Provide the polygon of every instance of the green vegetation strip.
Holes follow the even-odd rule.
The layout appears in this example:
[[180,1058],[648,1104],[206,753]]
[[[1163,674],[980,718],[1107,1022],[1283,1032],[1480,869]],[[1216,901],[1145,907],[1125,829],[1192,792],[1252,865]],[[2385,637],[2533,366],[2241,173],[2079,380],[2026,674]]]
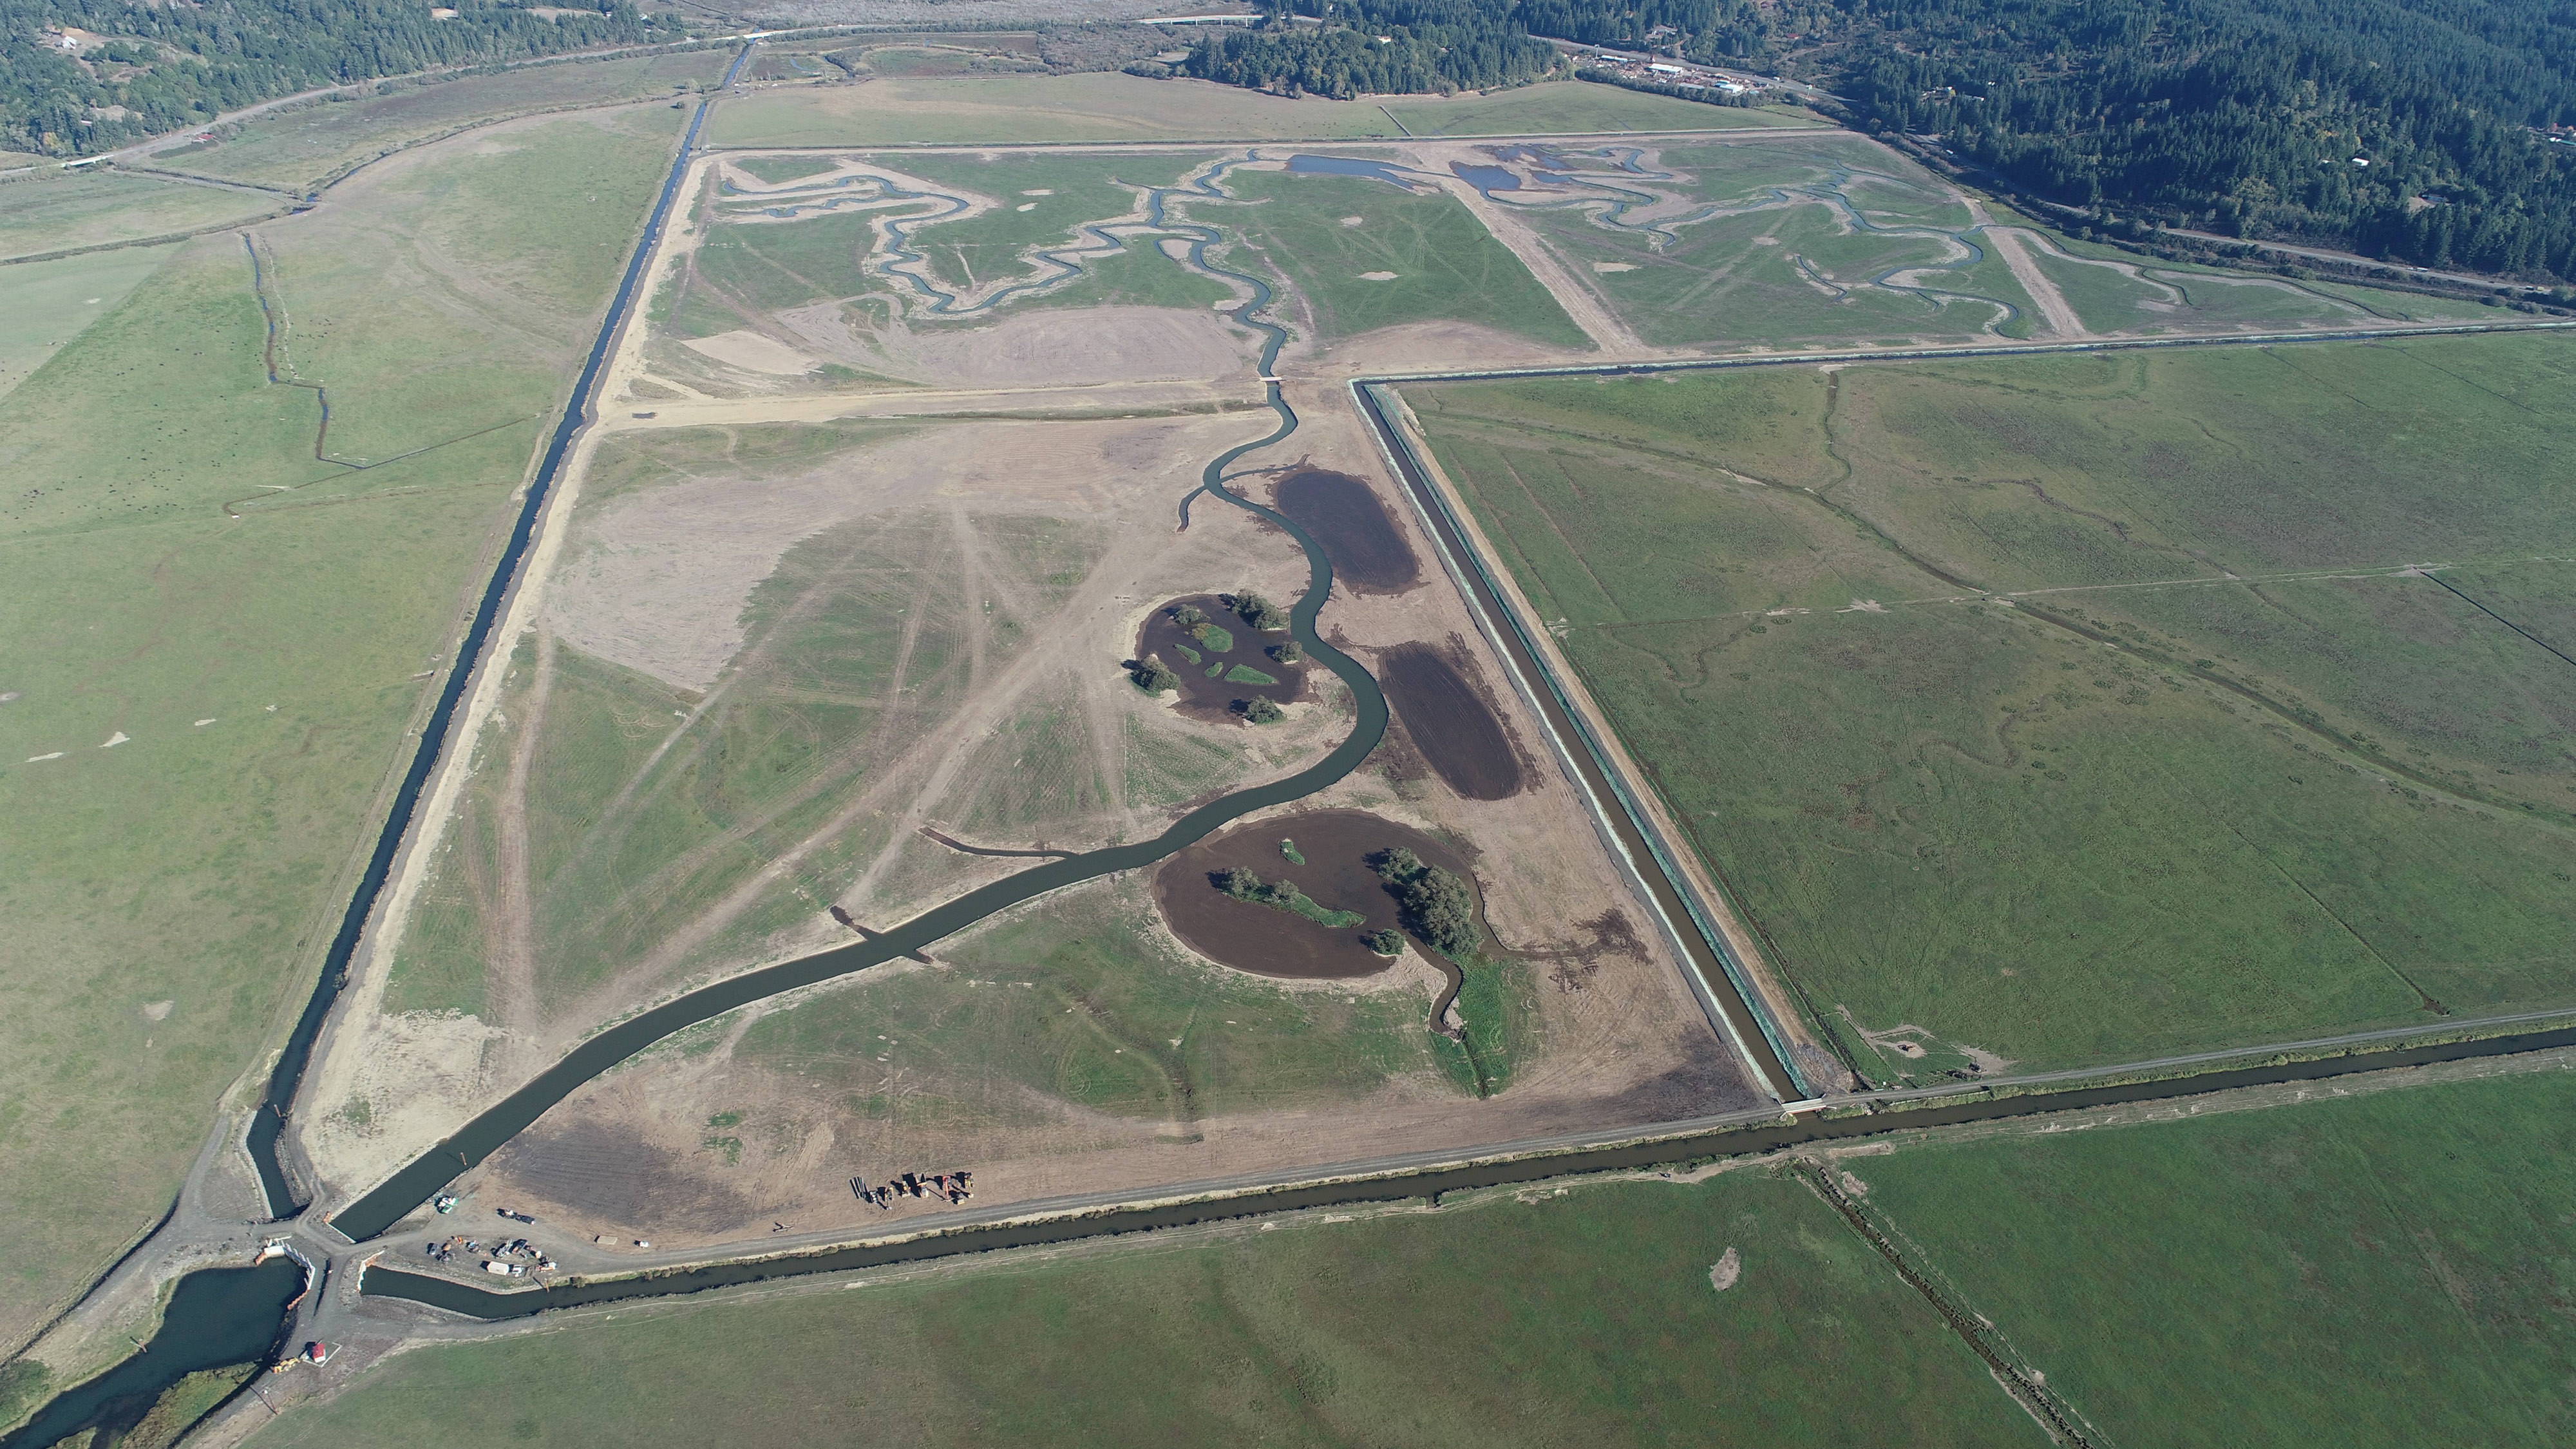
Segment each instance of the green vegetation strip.
[[1330,928],[1345,928],[1364,924],[1366,918],[1359,913],[1330,909],[1304,895],[1293,882],[1285,879],[1266,883],[1250,870],[1232,868],[1222,873],[1218,888],[1231,898],[1289,912]]
[[1859,1140],[1900,1131],[2029,1117],[2123,1103],[2170,1100],[2251,1086],[2318,1081],[2360,1073],[2576,1046],[2576,1027],[2504,1037],[2389,1049],[2302,1062],[2281,1061],[2184,1078],[2015,1096],[1977,1094],[1966,1100],[1871,1114],[1863,1102],[1849,1115],[1814,1113],[1787,1120],[1747,1112],[1708,1132],[1614,1145],[1504,1144],[1486,1162],[1366,1175],[1366,1164],[1316,1169],[1309,1176],[1347,1174],[1337,1181],[1264,1189],[1150,1208],[1074,1210],[1050,1219],[935,1229],[899,1242],[866,1244],[816,1253],[666,1270],[635,1277],[572,1280],[538,1289],[496,1293],[456,1280],[371,1264],[360,1281],[363,1294],[404,1299],[485,1320],[517,1319],[554,1309],[702,1291],[803,1275],[883,1267],[993,1250],[1053,1244],[1312,1208],[1401,1201],[1588,1173],[1654,1168],[1822,1142]]
[[[1416,408],[1504,561],[1698,845],[1814,1002],[1849,1006],[1859,1025],[1927,1027],[1934,1059],[1865,1039],[1836,1013],[1810,1010],[1872,1079],[1934,1076],[1976,1060],[1959,1042],[2034,1067],[2141,1057],[2416,1019],[2435,1009],[2493,1013],[2565,1001],[2563,952],[2568,772],[2524,744],[2571,687],[2562,661],[2398,565],[2415,555],[2532,562],[2454,566],[2472,594],[2514,590],[2504,614],[2542,620],[2565,608],[2565,522],[2544,503],[2570,372],[2554,344],[2501,337],[2403,346],[2215,348],[1957,367],[1883,363],[1836,376],[1715,371],[1657,386],[1491,385],[1418,395]],[[1888,921],[1912,946],[1903,971],[1886,967]],[[2397,702],[2445,700],[2438,722]],[[2155,806],[2087,814],[2111,797]],[[2248,467],[2267,503],[2245,508]]]
[[2314,1443],[2373,1449],[2439,1444],[2554,1445],[2576,1439],[2576,1343],[2565,1286],[2576,1265],[2576,1223],[2563,1206],[2576,1191],[2576,1074],[2561,1068],[2307,1100],[2258,1110],[2045,1135],[2022,1133],[1906,1144],[1891,1156],[1843,1160],[1862,1185],[1852,1200],[1948,1298],[1992,1324],[2109,1443],[2184,1446]]
[[482,1342],[419,1344],[331,1401],[299,1409],[261,1432],[260,1449],[380,1443],[432,1421],[448,1449],[538,1441],[679,1446],[719,1419],[748,1441],[788,1448],[870,1442],[892,1424],[920,1444],[1405,1444],[1450,1449],[1529,1444],[1688,1444],[1747,1449],[1792,1445],[2039,1444],[2039,1437],[1934,1314],[1793,1178],[1743,1171],[1700,1182],[1603,1183],[1524,1201],[1505,1193],[1329,1224],[1288,1218],[1273,1232],[1237,1231],[1123,1251],[975,1265],[863,1288],[571,1323],[566,1331]]

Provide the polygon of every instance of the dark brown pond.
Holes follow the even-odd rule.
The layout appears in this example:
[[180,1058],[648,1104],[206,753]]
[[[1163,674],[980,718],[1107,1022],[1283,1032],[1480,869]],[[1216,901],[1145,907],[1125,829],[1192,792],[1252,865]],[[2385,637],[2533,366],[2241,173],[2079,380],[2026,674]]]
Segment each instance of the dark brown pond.
[[1529,783],[1520,751],[1500,716],[1473,660],[1459,650],[1408,642],[1380,653],[1374,670],[1395,714],[1427,763],[1456,794],[1469,799],[1501,800],[1519,793]]
[[[1254,974],[1291,979],[1342,979],[1376,974],[1391,965],[1359,942],[1364,931],[1399,927],[1396,902],[1364,859],[1374,852],[1401,847],[1475,885],[1474,871],[1458,849],[1420,831],[1356,810],[1324,810],[1279,817],[1218,833],[1163,861],[1153,880],[1154,900],[1175,933],[1196,951],[1227,966]],[[1303,894],[1330,909],[1360,913],[1365,923],[1333,929],[1287,911],[1229,897],[1210,878],[1231,866],[1250,870],[1269,883],[1291,879]],[[1289,840],[1305,863],[1291,861],[1280,845]]]
[[[1308,663],[1283,664],[1270,652],[1289,642],[1286,632],[1258,633],[1233,612],[1217,594],[1200,594],[1171,600],[1152,612],[1138,634],[1135,659],[1156,656],[1181,679],[1177,695],[1184,711],[1205,718],[1231,717],[1257,695],[1284,705],[1303,696]],[[1176,622],[1175,612],[1184,605],[1196,606],[1209,621],[1195,633]]]
[[1274,506],[1319,539],[1333,566],[1335,581],[1359,593],[1400,593],[1418,585],[1420,577],[1417,557],[1375,491],[1359,478],[1328,470],[1302,469],[1287,476],[1277,487]]

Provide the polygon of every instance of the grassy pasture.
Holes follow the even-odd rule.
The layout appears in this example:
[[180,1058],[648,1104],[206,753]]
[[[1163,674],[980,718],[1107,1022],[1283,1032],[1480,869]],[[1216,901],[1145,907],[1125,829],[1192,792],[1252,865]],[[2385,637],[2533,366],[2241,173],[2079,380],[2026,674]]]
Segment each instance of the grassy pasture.
[[[484,1343],[424,1346],[387,1361],[338,1398],[275,1420],[253,1442],[266,1449],[387,1442],[432,1419],[450,1445],[691,1443],[717,1417],[761,1444],[909,1443],[1527,1445],[1579,1442],[1781,1446],[2038,1446],[2046,1438],[1934,1316],[1811,1192],[1792,1182],[1740,1172],[1697,1184],[1619,1182],[1521,1202],[1506,1193],[1341,1223],[1283,1219],[1280,1228],[1034,1260],[1005,1259],[862,1288],[738,1304],[674,1304],[573,1321],[555,1332]],[[1731,1288],[1713,1292],[1711,1270],[1732,1249],[1741,1272]]]
[[[1410,391],[1442,461],[1573,663],[1829,1029],[1881,1080],[1962,1065],[1971,1046],[2032,1068],[2106,1061],[2439,1017],[2565,1003],[2576,899],[2576,671],[2404,564],[2456,559],[2456,585],[2527,628],[2565,620],[2576,579],[2554,454],[2575,369],[2551,337],[1913,366],[1635,381],[1468,385]],[[1910,1060],[1861,1038],[1903,1024],[1950,1054]]]
[[730,164],[765,182],[775,184],[828,173],[836,168],[835,158],[821,156],[753,156],[732,158]]
[[112,245],[221,227],[230,222],[266,215],[279,207],[279,199],[236,191],[92,169],[74,174],[58,174],[0,185],[0,259],[37,255],[70,248]]
[[[2028,315],[2033,308],[2018,284],[1992,256],[1978,263],[1951,260],[1959,248],[1939,237],[1855,228],[1823,194],[1836,186],[1873,226],[1957,230],[1969,224],[1965,210],[1919,169],[1857,135],[1833,134],[1755,144],[1673,144],[1658,149],[1656,163],[1691,179],[1686,183],[1657,183],[1723,209],[1762,207],[1690,223],[1659,250],[1647,234],[1600,226],[1573,209],[1531,209],[1520,212],[1650,345],[1680,347],[1747,343],[1792,347],[1883,338],[1979,336],[2000,314],[1984,297]],[[1915,273],[1896,282],[1964,297],[1930,297],[1873,284],[1899,270]],[[1783,208],[1772,203],[1784,191],[1800,203]]]
[[1286,98],[1194,80],[1150,80],[1121,73],[1085,73],[1062,76],[882,79],[857,87],[799,87],[741,95],[720,106],[710,122],[708,143],[721,146],[866,146],[896,144],[999,144],[1145,140],[1394,138],[1402,133],[1375,103]]
[[21,263],[0,270],[0,395],[5,395],[170,258],[178,244],[166,246],[121,248],[42,262]]
[[974,218],[934,224],[914,231],[914,245],[930,258],[932,275],[948,286],[962,288],[997,275],[1018,272],[1021,253],[1028,247],[1073,242],[1079,225],[1122,217],[1137,206],[1135,187],[1169,186],[1207,158],[1200,154],[1148,152],[995,158],[926,154],[889,158],[890,164],[935,183],[993,198],[1001,205]]
[[[1356,996],[1285,990],[1257,979],[1178,959],[1154,939],[1141,882],[1091,885],[944,942],[935,955],[953,970],[868,977],[759,1019],[735,1051],[740,1059],[797,1073],[818,1089],[846,1092],[853,1112],[893,1124],[1006,1120],[1023,1111],[1026,1092],[1129,1119],[1170,1119],[1184,1127],[1199,1117],[1348,1103],[1403,1077],[1430,1083],[1439,1075],[1424,996]],[[891,1072],[906,1082],[899,1098],[885,1095]]]
[[875,242],[867,216],[857,213],[827,213],[787,222],[709,226],[707,238],[693,251],[686,279],[666,288],[656,301],[667,309],[667,326],[675,337],[702,337],[738,328],[754,315],[832,298],[856,297],[882,288],[883,284],[861,270]]
[[827,146],[920,143],[1000,144],[1098,141],[1351,139],[1584,132],[1722,130],[1815,124],[1805,113],[1716,107],[1588,83],[1541,84],[1483,97],[1336,101],[1310,97],[1293,99],[1196,80],[1153,80],[1117,73],[978,77],[944,76],[909,70],[861,86],[793,87],[747,94],[728,100],[711,123],[711,144],[734,146]]
[[[2024,243],[2044,272],[2061,280],[2074,271],[2094,271],[2111,280],[2077,279],[2075,289],[2100,288],[2100,322],[2077,303],[2089,326],[2170,327],[2176,319],[2223,325],[2292,325],[2374,318],[2384,322],[2423,322],[2496,319],[2496,312],[2469,300],[2312,279],[2285,278],[2190,264],[2166,263],[2103,243],[2083,241],[1991,199],[1986,208],[1999,224],[2038,230],[2050,240],[2047,248]],[[2127,285],[2107,269],[2081,268],[2049,253],[2053,250],[2072,257],[2144,268],[2151,279],[2184,292],[2184,306],[2177,314],[2138,310]],[[2333,305],[2348,302],[2359,312]]]
[[[261,321],[242,242],[229,236],[192,242],[0,402],[13,483],[0,523],[8,586],[0,589],[0,674],[20,696],[0,710],[0,808],[10,819],[0,880],[0,987],[12,1004],[0,1089],[21,1127],[0,1137],[0,1341],[16,1342],[161,1214],[207,1128],[219,1091],[254,1063],[308,990],[315,955],[345,896],[345,867],[372,838],[369,808],[452,636],[457,615],[582,338],[668,157],[668,121],[649,131],[564,123],[560,172],[519,168],[487,190],[477,172],[511,158],[424,154],[409,186],[356,189],[332,208],[263,231],[296,316],[346,319],[293,352],[305,375],[327,378],[359,444],[384,453],[461,438],[399,463],[359,473],[315,462],[312,394],[265,383]],[[451,295],[430,306],[408,262],[424,249],[468,244],[527,288],[487,311]],[[618,189],[614,208],[547,178]]]
[[2146,267],[2143,280],[2108,267],[2072,261],[2024,243],[2035,265],[2053,281],[2087,328],[2099,332],[2147,332],[2244,327],[2331,326],[2449,314],[2417,311],[2403,304],[2428,300],[2350,287],[2338,295],[2290,281]]
[[1086,263],[1085,275],[1057,291],[1013,305],[1040,306],[1063,309],[1119,305],[1148,306],[1206,310],[1236,296],[1231,288],[1192,270],[1162,251],[1154,238],[1132,240],[1120,255]]
[[1580,134],[1786,128],[1822,124],[1805,112],[1714,106],[1597,83],[1565,82],[1532,85],[1485,95],[1452,99],[1394,98],[1383,102],[1384,108],[1413,136]]
[[[830,815],[841,791],[878,762],[869,748],[919,711],[935,719],[966,681],[965,627],[938,588],[957,563],[946,520],[917,515],[844,526],[793,549],[754,597],[746,644],[755,651],[720,700],[647,774],[644,763],[677,726],[671,716],[688,701],[667,684],[565,648],[559,652],[557,688],[530,780],[531,894],[536,914],[541,999],[562,1002],[650,954],[653,947]],[[891,698],[898,658],[907,658],[902,701]],[[923,621],[906,650],[906,611]]]
[[[1228,177],[1227,188],[1253,206],[1192,206],[1190,215],[1238,234],[1284,276],[1310,309],[1320,337],[1333,340],[1404,323],[1437,321],[1475,323],[1574,351],[1589,351],[1588,339],[1519,260],[1456,200],[1445,194],[1410,194],[1368,177],[1248,171]],[[1377,271],[1396,274],[1389,280],[1366,280]],[[1361,225],[1345,225],[1344,217],[1362,216]]]
[[[561,1005],[641,962],[799,843],[824,835],[792,874],[761,889],[743,912],[669,965],[674,973],[757,954],[772,931],[810,924],[886,841],[883,819],[832,827],[833,816],[925,730],[954,710],[970,680],[1016,659],[1027,641],[1027,611],[1045,612],[1086,574],[1103,541],[1080,525],[1043,517],[952,518],[944,511],[901,510],[835,526],[793,545],[749,595],[740,650],[708,695],[559,642],[524,801],[537,997]],[[695,477],[791,474],[903,429],[863,423],[837,427],[755,429],[624,438],[602,449],[573,521],[572,557],[597,544],[589,530],[602,511]],[[992,747],[1005,764],[1038,741],[1046,758],[958,791],[961,828],[1038,829],[1099,801],[1077,771],[1052,767],[1089,756],[1045,709],[1004,723]],[[441,860],[418,920],[417,973],[423,983],[476,978],[498,878],[473,874],[480,860],[471,821]],[[976,575],[964,549],[1010,566],[1010,597],[964,597]]]
[[2332,1444],[2372,1449],[2434,1444],[2549,1446],[2576,1436],[2576,1340],[2567,1287],[2576,1274],[2576,1232],[2567,1213],[2576,1079],[2559,1069],[2172,1122],[1945,1144],[1933,1140],[1847,1164],[1867,1182],[1866,1206],[1973,1308],[1988,1317],[2112,1443],[2157,1449],[2248,1444]]
[[387,83],[378,95],[297,107],[243,122],[232,133],[213,142],[163,153],[165,165],[205,174],[294,190],[312,186],[375,158],[473,124],[535,112],[643,101],[709,85],[721,78],[732,52],[720,48],[660,55],[543,65],[422,84]]

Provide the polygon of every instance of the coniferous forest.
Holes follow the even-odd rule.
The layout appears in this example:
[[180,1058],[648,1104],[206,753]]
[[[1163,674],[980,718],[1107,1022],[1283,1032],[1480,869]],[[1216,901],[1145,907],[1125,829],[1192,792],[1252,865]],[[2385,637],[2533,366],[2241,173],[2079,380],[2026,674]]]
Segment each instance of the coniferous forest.
[[1536,37],[1659,50],[1687,59],[1787,74],[1843,97],[1859,125],[1935,138],[1955,157],[2042,198],[2167,225],[2336,246],[2402,262],[2529,276],[2576,277],[2576,132],[2550,133],[2576,123],[2576,8],[2539,0],[1771,0],[1294,0],[1321,27],[1277,25],[1206,38],[1186,69],[1211,80],[1328,95],[1508,85],[1548,73],[1558,60]]
[[[65,156],[92,154],[213,119],[219,112],[312,88],[436,68],[541,56],[620,43],[681,38],[678,26],[647,21],[628,0],[573,5],[573,13],[541,13],[484,0],[439,0],[454,15],[434,18],[429,0],[199,0],[195,3],[126,3],[122,0],[0,0],[0,148]],[[65,31],[75,32],[76,50],[61,46]]]

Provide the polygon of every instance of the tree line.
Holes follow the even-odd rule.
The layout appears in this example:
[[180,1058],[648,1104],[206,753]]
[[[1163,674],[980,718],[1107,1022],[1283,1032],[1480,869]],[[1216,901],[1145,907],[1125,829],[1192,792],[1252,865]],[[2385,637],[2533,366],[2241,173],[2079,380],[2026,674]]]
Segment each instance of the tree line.
[[[2576,8],[2539,0],[1745,0],[1274,0],[1261,28],[1204,38],[1185,70],[1212,80],[1323,95],[1501,86],[1549,75],[1558,61],[1541,36],[1789,74],[1844,96],[1863,126],[1935,138],[1956,158],[2040,198],[2165,225],[2348,248],[2393,261],[2520,275],[2576,278],[2576,131],[2554,139],[2550,128],[2576,126]],[[1286,25],[1291,9],[1322,24]]]
[[[1188,76],[1281,93],[1346,99],[1356,95],[1446,92],[1523,83],[1561,70],[1561,56],[1491,5],[1471,0],[1264,0],[1265,18],[1256,29],[1217,31],[1201,41],[1180,68]],[[1300,26],[1291,21],[1293,12],[1327,20],[1320,26]]]
[[[213,120],[217,114],[303,90],[437,68],[539,57],[598,46],[683,38],[678,23],[645,17],[627,0],[571,5],[575,13],[545,16],[490,0],[451,0],[452,18],[433,18],[428,0],[200,0],[196,3],[128,3],[124,0],[0,0],[0,149],[68,156],[92,154]],[[63,29],[89,32],[100,41],[68,52],[58,42]]]
[[1938,137],[1956,155],[2045,198],[2241,237],[2316,242],[2410,263],[2519,275],[2576,276],[2576,146],[2556,144],[2541,132],[2576,120],[2576,13],[2526,0],[2402,4],[2384,0],[2059,0],[1853,0],[1853,36],[1834,59],[1838,87],[1874,125]]

